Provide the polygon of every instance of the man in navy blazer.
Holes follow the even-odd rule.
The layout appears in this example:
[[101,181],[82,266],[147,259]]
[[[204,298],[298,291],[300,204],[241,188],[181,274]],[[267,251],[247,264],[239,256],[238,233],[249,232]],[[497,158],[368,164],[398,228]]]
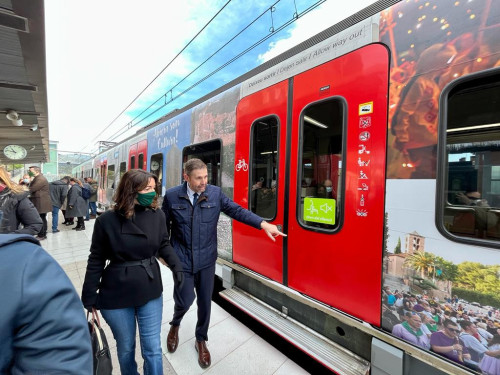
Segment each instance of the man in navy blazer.
[[278,235],[285,236],[275,225],[268,223],[256,214],[241,207],[226,196],[219,187],[208,184],[208,174],[206,164],[199,159],[190,159],[184,165],[184,184],[168,189],[163,200],[162,210],[165,212],[171,244],[174,248],[183,266],[184,282],[181,286],[174,285],[174,312],[170,330],[167,337],[167,350],[172,353],[176,351],[179,341],[178,332],[181,321],[195,299],[195,289],[198,309],[198,319],[195,333],[196,339],[195,346],[198,353],[198,364],[203,368],[209,367],[211,362],[210,353],[206,345],[211,309],[211,298],[214,286],[215,266],[217,255],[217,225],[220,211],[234,219],[258,229],[263,229],[273,242]]
[[0,237],[0,301],[0,373],[17,375],[24,374],[58,374],[79,375],[92,374],[93,370],[92,352],[89,331],[82,304],[71,282],[56,261],[42,248],[34,237],[28,235],[8,234]]

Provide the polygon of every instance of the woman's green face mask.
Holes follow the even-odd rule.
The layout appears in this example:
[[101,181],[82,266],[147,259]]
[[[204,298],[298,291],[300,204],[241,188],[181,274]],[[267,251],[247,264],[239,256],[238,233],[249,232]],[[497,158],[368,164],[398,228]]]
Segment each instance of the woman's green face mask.
[[140,205],[143,206],[147,207],[151,205],[153,201],[156,196],[156,192],[154,191],[147,193],[138,193],[137,196],[137,200]]

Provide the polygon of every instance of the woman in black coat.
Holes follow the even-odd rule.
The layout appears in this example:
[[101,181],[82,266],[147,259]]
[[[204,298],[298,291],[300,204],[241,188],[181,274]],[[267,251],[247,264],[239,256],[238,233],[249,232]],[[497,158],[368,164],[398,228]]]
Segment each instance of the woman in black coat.
[[[102,315],[110,326],[117,344],[118,358],[122,374],[137,374],[137,365],[135,361],[135,329],[137,321],[140,336],[142,356],[144,360],[144,374],[162,374],[162,354],[160,338],[162,315],[162,293],[163,289],[158,259],[172,270],[176,282],[181,284],[183,280],[182,266],[169,241],[164,213],[158,207],[156,190],[157,176],[142,170],[137,169],[128,171],[123,176],[113,198],[116,203],[112,210],[106,212],[96,219],[82,294],[83,305],[89,310],[94,307],[101,310]],[[107,261],[111,262],[106,266]]]
[[71,187],[68,192],[67,198],[67,202],[66,215],[73,218],[77,216],[77,225],[73,229],[79,231],[85,230],[84,218],[88,210],[88,204],[86,200],[82,197],[82,189],[83,185],[79,179],[75,178],[70,178],[70,183]]
[[43,224],[37,210],[28,197],[30,194],[19,185],[11,181],[9,174],[3,167],[0,167],[0,233],[20,233],[34,235],[38,233],[41,229]]

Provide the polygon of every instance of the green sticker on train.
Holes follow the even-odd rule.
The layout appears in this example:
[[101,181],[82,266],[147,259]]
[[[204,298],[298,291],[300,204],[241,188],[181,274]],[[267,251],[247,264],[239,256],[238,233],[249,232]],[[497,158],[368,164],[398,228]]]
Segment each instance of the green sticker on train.
[[304,199],[304,213],[303,217],[304,221],[305,221],[335,225],[336,200],[334,199],[316,198],[306,197]]

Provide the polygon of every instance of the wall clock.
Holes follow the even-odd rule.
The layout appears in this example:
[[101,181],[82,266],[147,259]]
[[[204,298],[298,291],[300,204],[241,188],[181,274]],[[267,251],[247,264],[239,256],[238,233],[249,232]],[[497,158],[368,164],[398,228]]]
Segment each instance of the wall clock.
[[19,145],[8,145],[4,148],[3,152],[6,157],[12,160],[19,160],[24,159],[27,155],[27,150],[23,147]]

